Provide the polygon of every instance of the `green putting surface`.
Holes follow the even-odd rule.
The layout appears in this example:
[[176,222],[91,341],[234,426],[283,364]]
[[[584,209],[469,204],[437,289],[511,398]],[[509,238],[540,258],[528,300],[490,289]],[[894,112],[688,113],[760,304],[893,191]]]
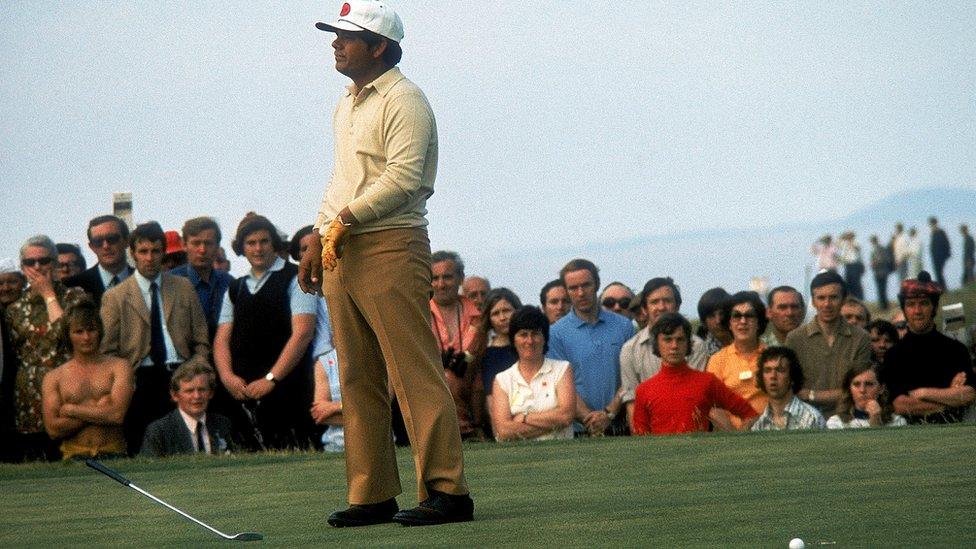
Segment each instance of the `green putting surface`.
[[[320,454],[278,454],[154,460],[118,460],[105,463],[145,490],[226,533],[260,532],[266,539],[248,546],[338,546],[385,545],[414,546],[655,546],[786,547],[791,538],[802,537],[809,547],[939,547],[976,547],[976,425],[956,425],[836,432],[778,433],[594,439],[543,443],[465,445],[467,472],[476,506],[474,523],[408,529],[393,525],[333,530],[325,522],[330,511],[344,506],[344,464],[341,456]],[[0,547],[127,546],[180,547],[230,543],[80,463],[0,465]],[[398,453],[405,494],[398,498],[401,508],[416,505],[412,459],[408,449]]]

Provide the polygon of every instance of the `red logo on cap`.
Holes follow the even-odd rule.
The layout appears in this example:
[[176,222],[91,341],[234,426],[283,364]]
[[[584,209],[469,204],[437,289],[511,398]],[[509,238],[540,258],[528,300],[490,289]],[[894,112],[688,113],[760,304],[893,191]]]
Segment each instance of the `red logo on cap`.
[[351,7],[349,3],[344,3],[341,8],[339,15],[341,17],[345,16],[349,14],[351,10]]

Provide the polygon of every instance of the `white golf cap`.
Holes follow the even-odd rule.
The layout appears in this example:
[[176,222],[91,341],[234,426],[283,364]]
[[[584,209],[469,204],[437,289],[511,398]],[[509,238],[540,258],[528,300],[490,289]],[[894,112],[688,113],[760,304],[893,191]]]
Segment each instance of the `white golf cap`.
[[341,5],[338,19],[331,23],[316,22],[316,28],[324,31],[335,32],[339,30],[354,32],[359,32],[367,30],[398,43],[402,40],[404,34],[402,22],[394,10],[383,1],[373,0],[348,0]]

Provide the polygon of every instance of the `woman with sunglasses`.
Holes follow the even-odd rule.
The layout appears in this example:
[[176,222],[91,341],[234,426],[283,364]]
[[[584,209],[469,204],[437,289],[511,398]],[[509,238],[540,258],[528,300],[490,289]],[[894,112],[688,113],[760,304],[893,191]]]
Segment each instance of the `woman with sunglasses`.
[[[757,387],[755,376],[759,356],[767,347],[759,340],[767,325],[766,308],[758,294],[750,291],[740,291],[729,297],[724,303],[721,309],[721,323],[732,336],[732,343],[722,348],[709,359],[707,371],[713,374],[734,392],[747,401],[759,413],[766,409],[767,395]],[[742,427],[742,420],[721,409],[713,409],[709,416],[717,430],[738,429]]]
[[41,388],[44,375],[70,358],[63,340],[62,319],[65,310],[81,301],[85,294],[78,288],[66,288],[62,283],[52,280],[57,253],[54,243],[47,236],[39,235],[28,239],[20,249],[21,266],[28,285],[17,300],[7,307],[5,312],[12,347],[20,362],[14,387],[16,457],[32,460],[42,459],[55,460],[59,458],[58,446],[47,436],[43,424],[41,406]]
[[842,386],[842,396],[838,403],[837,414],[830,417],[826,424],[828,429],[836,429],[907,425],[906,418],[893,413],[893,406],[888,402],[886,387],[878,381],[876,365],[857,365],[845,374]]

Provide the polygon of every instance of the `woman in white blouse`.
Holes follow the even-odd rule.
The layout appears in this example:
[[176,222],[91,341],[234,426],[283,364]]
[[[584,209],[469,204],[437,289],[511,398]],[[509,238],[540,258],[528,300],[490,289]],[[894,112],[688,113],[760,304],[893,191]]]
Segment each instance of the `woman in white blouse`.
[[545,440],[573,438],[572,422],[576,405],[576,395],[572,367],[568,362],[544,358],[548,347],[549,321],[539,308],[532,306],[518,308],[510,320],[509,329],[519,361],[496,376],[491,396],[490,414],[496,439],[500,441],[515,440]]

